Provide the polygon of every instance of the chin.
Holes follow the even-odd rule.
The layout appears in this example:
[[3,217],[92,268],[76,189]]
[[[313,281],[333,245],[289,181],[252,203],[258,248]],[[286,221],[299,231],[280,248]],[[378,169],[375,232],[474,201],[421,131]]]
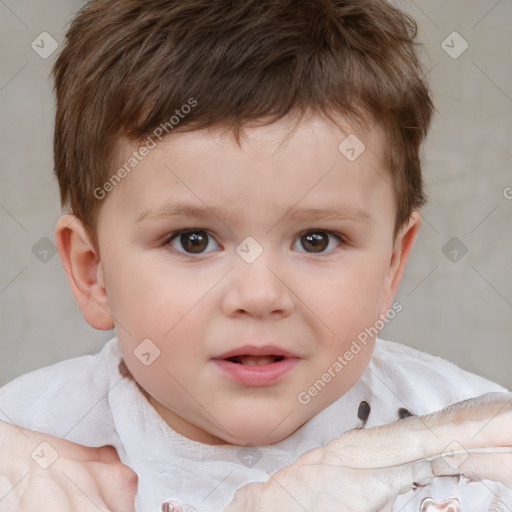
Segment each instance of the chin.
[[274,444],[288,437],[292,433],[282,432],[274,432],[270,435],[264,435],[260,432],[246,431],[249,429],[246,429],[242,432],[237,432],[235,437],[230,437],[224,441],[235,446],[262,446]]
[[[231,435],[224,438],[224,441],[230,444],[241,446],[262,446],[274,444],[287,438],[303,425],[307,420],[298,421],[297,417],[290,415],[284,422],[276,426],[277,421],[251,421],[246,418],[237,424],[226,425]],[[275,415],[269,418],[275,418]]]

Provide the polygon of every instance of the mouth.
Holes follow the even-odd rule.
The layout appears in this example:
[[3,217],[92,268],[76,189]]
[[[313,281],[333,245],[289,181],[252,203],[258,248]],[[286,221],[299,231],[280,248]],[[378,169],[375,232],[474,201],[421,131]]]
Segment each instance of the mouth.
[[249,366],[260,366],[274,364],[289,358],[299,358],[298,355],[275,345],[255,346],[257,345],[245,345],[214,357],[213,360],[222,360],[237,364]]
[[300,360],[299,356],[281,348],[269,345],[262,347],[251,346],[247,345],[223,354],[213,358],[213,361],[224,376],[245,386],[267,386],[276,383],[293,370]]
[[233,363],[250,366],[258,366],[272,364],[283,360],[286,358],[283,356],[278,356],[274,355],[262,356],[243,355],[241,356],[235,356],[224,359],[225,360]]

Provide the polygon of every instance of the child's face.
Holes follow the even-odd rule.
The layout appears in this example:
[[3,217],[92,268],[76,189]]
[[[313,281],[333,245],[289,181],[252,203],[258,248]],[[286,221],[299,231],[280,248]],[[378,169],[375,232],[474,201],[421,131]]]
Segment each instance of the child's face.
[[[173,429],[189,438],[206,443],[271,444],[285,438],[353,386],[367,366],[375,340],[371,337],[349,361],[344,355],[362,331],[373,326],[391,304],[406,259],[419,225],[417,216],[392,240],[396,208],[390,175],[382,168],[382,134],[376,127],[371,133],[359,134],[367,149],[352,163],[337,148],[346,135],[315,117],[306,122],[280,147],[288,127],[283,123],[246,130],[249,138],[240,149],[231,135],[205,130],[173,135],[153,149],[105,199],[99,217],[98,237],[101,256],[98,277],[104,283],[122,354],[134,378],[151,396],[150,402]],[[168,216],[164,214],[185,203],[203,211],[203,215]],[[171,233],[187,228],[195,232],[170,241]],[[287,355],[280,363],[269,357],[254,357],[262,346],[262,356]],[[321,378],[325,384],[319,393],[307,391]],[[121,166],[138,146],[126,146]],[[226,361],[228,353],[253,357]],[[339,219],[328,213],[314,213],[314,209],[340,212]],[[341,242],[327,232],[340,233]]]

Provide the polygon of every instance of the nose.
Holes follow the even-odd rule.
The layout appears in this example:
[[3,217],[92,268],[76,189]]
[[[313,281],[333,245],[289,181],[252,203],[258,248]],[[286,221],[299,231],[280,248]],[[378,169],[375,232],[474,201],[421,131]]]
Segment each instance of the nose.
[[290,274],[283,271],[283,265],[274,257],[270,254],[270,250],[263,250],[259,256],[253,261],[238,254],[234,259],[234,267],[228,277],[228,282],[223,302],[224,313],[229,316],[233,316],[245,314],[255,317],[264,317],[269,315],[283,317],[290,315],[294,308],[294,302],[293,284],[290,280]]

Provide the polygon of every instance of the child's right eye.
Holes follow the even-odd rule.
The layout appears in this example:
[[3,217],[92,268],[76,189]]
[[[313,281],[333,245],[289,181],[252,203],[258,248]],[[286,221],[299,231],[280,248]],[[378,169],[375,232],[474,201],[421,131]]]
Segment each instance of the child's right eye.
[[177,241],[182,244],[183,248],[187,254],[202,254],[209,245],[208,240],[209,233],[207,231],[199,229],[188,229],[186,230],[181,230],[173,233],[166,243],[172,245],[174,248],[173,242]]

